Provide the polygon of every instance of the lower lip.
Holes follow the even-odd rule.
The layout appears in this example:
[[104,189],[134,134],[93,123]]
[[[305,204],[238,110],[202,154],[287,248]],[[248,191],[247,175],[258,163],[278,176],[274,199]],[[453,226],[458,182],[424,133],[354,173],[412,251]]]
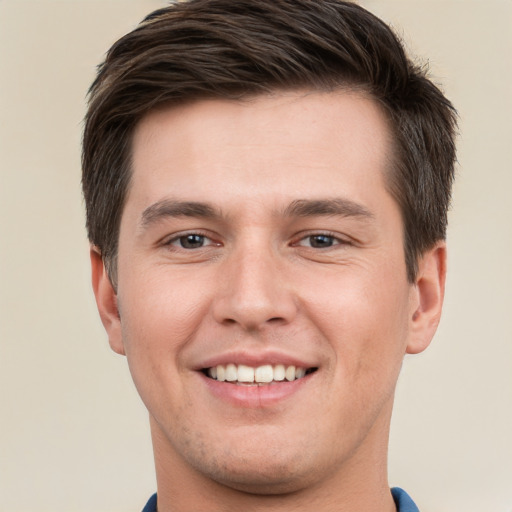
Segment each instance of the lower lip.
[[304,377],[290,382],[286,381],[278,382],[260,386],[256,385],[239,385],[225,381],[221,382],[208,377],[201,373],[200,375],[209,390],[214,396],[230,403],[238,407],[251,408],[262,408],[272,406],[285,400],[301,390],[312,378],[317,373],[315,372]]

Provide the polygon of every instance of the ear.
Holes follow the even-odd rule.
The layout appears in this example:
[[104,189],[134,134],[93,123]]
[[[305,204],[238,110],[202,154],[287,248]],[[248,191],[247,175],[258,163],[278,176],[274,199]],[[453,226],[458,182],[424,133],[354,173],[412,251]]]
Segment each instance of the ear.
[[444,241],[438,243],[430,250],[424,253],[418,264],[418,272],[412,292],[411,311],[411,330],[406,352],[410,354],[420,353],[428,347],[434,335],[440,320],[444,296],[446,273],[446,245]]
[[111,348],[118,354],[125,355],[124,345],[122,340],[120,316],[118,310],[117,295],[113,287],[107,272],[100,252],[97,247],[91,246],[90,253],[92,276],[92,284],[98,309],[102,323],[108,335]]

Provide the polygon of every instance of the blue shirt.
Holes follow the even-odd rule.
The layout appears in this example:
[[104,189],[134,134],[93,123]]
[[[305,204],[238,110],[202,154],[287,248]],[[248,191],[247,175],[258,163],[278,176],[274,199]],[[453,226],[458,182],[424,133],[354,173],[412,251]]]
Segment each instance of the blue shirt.
[[[391,492],[397,508],[397,512],[419,512],[419,510],[408,494],[403,490],[396,487],[391,489]],[[157,512],[157,494],[155,493],[149,500],[144,508],[142,512]]]
[[397,487],[391,488],[391,492],[397,508],[397,512],[419,512],[418,508],[411,498],[403,489]]

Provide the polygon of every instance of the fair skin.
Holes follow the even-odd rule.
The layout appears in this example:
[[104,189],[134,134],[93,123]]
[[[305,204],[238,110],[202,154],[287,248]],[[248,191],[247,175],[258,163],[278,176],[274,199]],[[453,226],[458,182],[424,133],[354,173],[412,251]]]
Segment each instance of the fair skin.
[[[114,351],[126,355],[134,382],[149,412],[156,462],[159,511],[219,511],[240,509],[254,511],[395,511],[386,472],[388,431],[396,382],[405,353],[419,353],[427,347],[439,322],[444,289],[445,247],[441,242],[423,255],[414,284],[407,281],[403,245],[403,225],[399,208],[385,188],[385,174],[391,161],[390,136],[385,117],[375,102],[359,94],[346,92],[328,93],[287,92],[241,101],[205,100],[152,112],[139,123],[133,141],[133,176],[123,213],[119,238],[117,290],[112,287],[97,249],[91,250],[94,289],[100,314]],[[241,369],[235,378],[244,381],[247,367],[271,376],[272,382],[259,385],[219,379],[227,367]],[[287,368],[291,381],[279,375]]]

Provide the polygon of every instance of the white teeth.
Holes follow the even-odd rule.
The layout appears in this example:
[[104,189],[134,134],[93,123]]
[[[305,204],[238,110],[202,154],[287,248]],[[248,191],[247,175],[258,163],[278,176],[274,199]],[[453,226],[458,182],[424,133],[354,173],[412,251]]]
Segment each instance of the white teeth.
[[218,365],[207,369],[208,376],[218,381],[225,381],[249,384],[253,383],[258,384],[267,384],[274,381],[279,382],[286,380],[291,381],[305,377],[307,368],[297,367],[293,365],[287,366],[280,364],[274,366],[269,364],[260,366],[255,368],[245,365],[236,365],[231,363],[226,365]]
[[284,365],[280,365],[282,364],[274,366],[274,380],[277,381],[283,381],[285,378],[285,369]]
[[263,366],[257,367],[255,371],[255,381],[259,383],[265,383],[272,382],[274,373],[273,371],[273,367],[270,365],[265,365]]
[[220,381],[224,381],[226,380],[225,375],[225,367],[221,365],[219,365],[216,367],[217,375],[217,380]]
[[295,373],[296,369],[295,366],[289,366],[286,368],[285,375],[286,380],[291,381],[295,380]]
[[226,374],[226,380],[231,382],[236,381],[238,377],[237,374],[237,367],[233,364],[228,364],[226,367],[226,371],[225,376]]
[[238,365],[238,381],[241,382],[247,382],[249,383],[254,382],[255,378],[255,369],[251,367],[243,365]]

